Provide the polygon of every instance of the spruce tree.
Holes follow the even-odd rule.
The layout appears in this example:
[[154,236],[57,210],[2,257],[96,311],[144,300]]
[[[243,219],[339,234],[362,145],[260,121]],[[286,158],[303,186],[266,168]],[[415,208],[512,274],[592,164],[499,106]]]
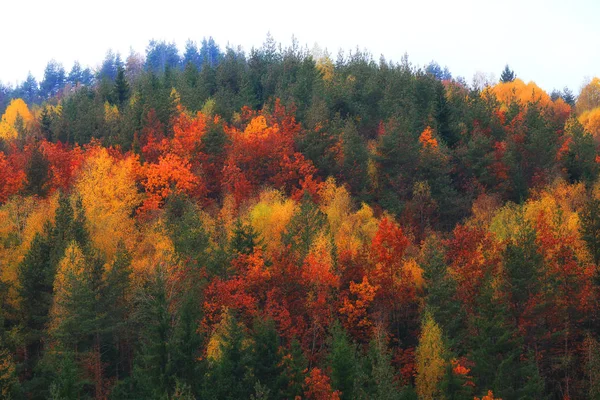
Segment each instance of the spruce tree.
[[341,398],[344,400],[349,400],[354,398],[354,386],[358,371],[357,366],[358,359],[356,346],[351,341],[347,333],[337,321],[330,329],[331,339],[330,348],[328,358],[329,365],[331,369],[331,377],[332,387],[337,390],[341,391]]
[[507,64],[501,74],[500,80],[502,83],[506,83],[513,82],[516,78],[515,72],[511,70]]

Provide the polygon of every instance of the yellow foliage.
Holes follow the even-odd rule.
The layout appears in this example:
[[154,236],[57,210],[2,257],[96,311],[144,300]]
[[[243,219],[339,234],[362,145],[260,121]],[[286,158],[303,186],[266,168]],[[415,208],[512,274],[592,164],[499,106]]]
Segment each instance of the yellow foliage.
[[484,95],[492,94],[505,106],[506,106],[514,102],[524,105],[531,102],[539,102],[540,105],[545,106],[550,106],[552,103],[550,96],[533,82],[530,82],[526,84],[520,79],[515,79],[513,82],[499,83],[492,87],[488,88],[484,91]]
[[141,240],[135,244],[135,248],[131,250],[132,260],[133,279],[138,283],[142,282],[150,275],[156,271],[158,267],[171,267],[175,259],[175,253],[174,246],[170,238],[166,233],[160,220],[146,227],[141,233]]
[[328,55],[325,55],[317,60],[316,65],[317,68],[322,75],[324,81],[329,82],[333,81],[334,75],[334,66],[332,61]]
[[442,334],[441,330],[431,315],[427,313],[424,318],[421,334],[419,338],[419,344],[416,350],[416,370],[417,374],[415,380],[417,393],[420,400],[433,400],[443,399],[444,397],[440,390],[440,383],[445,373],[446,368],[445,351],[442,340]]
[[327,217],[332,234],[336,235],[343,223],[348,217],[351,212],[351,203],[352,201],[349,193],[345,187],[336,185],[334,178],[329,177],[325,183],[320,193],[321,197],[321,210]]
[[106,101],[104,105],[104,121],[110,123],[118,121],[119,117],[119,111],[116,105],[110,105],[108,101]]
[[22,99],[18,98],[19,99],[13,99],[8,106],[0,121],[0,138],[7,140],[16,138],[18,133],[15,128],[15,123],[17,120],[17,116],[21,117],[25,126],[29,126],[34,120],[34,116],[29,110],[26,103]]
[[600,137],[600,107],[599,107],[583,112],[578,118],[579,121],[583,126],[586,132],[590,133],[594,138],[599,139]]
[[499,241],[503,241],[512,238],[517,237],[520,232],[522,224],[519,223],[523,218],[523,207],[512,203],[508,203],[496,211],[490,223],[489,228],[490,232],[494,234]]
[[598,77],[594,77],[588,84],[583,87],[577,99],[576,105],[577,113],[580,114],[584,113],[586,111],[591,110],[595,108],[600,107],[600,80]]
[[233,235],[233,228],[235,223],[236,217],[236,209],[237,209],[234,194],[227,194],[224,199],[222,208],[219,211],[218,220],[225,230],[228,239],[231,239]]
[[261,115],[261,116],[254,117],[246,127],[244,131],[244,137],[249,138],[259,138],[266,137],[270,135],[272,129],[276,129],[274,127],[268,128],[267,122],[265,117]]
[[296,203],[290,199],[285,199],[281,192],[270,189],[264,191],[260,194],[259,201],[255,206],[250,209],[249,216],[250,223],[259,235],[261,240],[265,244],[267,253],[272,254],[280,249],[281,245],[281,236],[296,210]]
[[129,250],[133,247],[136,234],[134,221],[131,217],[135,208],[141,202],[141,197],[137,190],[134,180],[137,160],[133,157],[128,157],[122,160],[114,159],[105,148],[96,150],[87,160],[81,171],[76,184],[76,191],[82,199],[90,235],[95,247],[102,251],[111,260],[115,253],[118,244],[121,239]]
[[337,186],[333,178],[329,178],[325,183],[320,193],[321,199],[321,210],[327,217],[330,232],[333,236],[338,252],[345,251],[356,253],[362,245],[370,243],[378,228],[378,220],[374,218],[372,209],[364,203],[359,211],[353,213],[351,196],[344,186]]
[[409,273],[412,278],[414,284],[417,289],[421,290],[424,286],[423,270],[412,257],[404,263],[403,268],[405,271]]
[[9,297],[9,303],[16,306],[17,298],[14,285],[18,285],[17,268],[29,248],[35,234],[43,231],[44,226],[47,221],[53,221],[58,202],[56,196],[52,196],[46,199],[41,199],[14,197],[0,208],[0,281],[11,283]]
[[[222,313],[220,322],[216,325],[207,345],[207,360],[210,362],[215,362],[219,361],[222,355],[222,347],[228,340],[231,331],[235,324],[241,325],[240,323],[235,321],[231,313],[228,309],[224,309]],[[247,339],[242,342],[242,346],[244,349],[250,347],[251,342]]]

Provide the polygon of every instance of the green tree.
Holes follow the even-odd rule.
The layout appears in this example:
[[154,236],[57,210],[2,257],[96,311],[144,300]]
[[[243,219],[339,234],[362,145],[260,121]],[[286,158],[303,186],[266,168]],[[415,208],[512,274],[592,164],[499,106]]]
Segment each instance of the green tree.
[[331,369],[331,375],[332,387],[341,392],[341,398],[345,400],[354,398],[354,387],[357,376],[357,368],[358,358],[356,345],[352,343],[347,333],[338,321],[330,329],[331,341],[328,359],[329,365]]
[[500,81],[503,83],[513,82],[516,78],[516,75],[513,70],[510,69],[508,65],[507,64],[501,74]]
[[117,73],[116,78],[114,83],[113,94],[114,102],[122,109],[126,103],[130,96],[130,87],[125,76],[125,70],[122,64],[119,64],[117,68]]

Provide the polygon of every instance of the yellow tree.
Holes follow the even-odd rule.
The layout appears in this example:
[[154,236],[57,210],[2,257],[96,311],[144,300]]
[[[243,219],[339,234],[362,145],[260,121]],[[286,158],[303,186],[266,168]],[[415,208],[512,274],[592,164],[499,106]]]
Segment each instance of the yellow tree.
[[578,118],[579,122],[584,126],[586,132],[590,134],[598,141],[600,136],[600,107],[596,107],[596,108],[584,111]]
[[285,199],[281,192],[274,190],[265,190],[260,194],[259,201],[249,212],[249,219],[252,226],[258,233],[261,241],[265,246],[268,254],[273,254],[281,250],[281,238],[288,224],[295,212],[297,207],[294,201],[290,199]]
[[423,321],[421,334],[419,340],[419,344],[416,350],[416,368],[417,372],[416,381],[416,390],[420,400],[426,400],[443,399],[444,397],[440,390],[440,383],[445,373],[446,367],[445,354],[445,350],[442,339],[442,332],[430,313],[426,313]]
[[15,139],[19,133],[16,126],[20,118],[24,128],[30,126],[34,120],[34,116],[29,110],[26,103],[22,99],[18,98],[11,101],[0,121],[0,138],[7,140]]
[[576,109],[578,114],[582,114],[586,111],[591,110],[595,108],[600,107],[600,80],[598,77],[594,77],[587,85],[585,85],[582,89],[578,97],[576,105]]
[[113,259],[119,241],[123,241],[130,250],[133,246],[132,241],[135,237],[135,225],[131,216],[134,210],[141,202],[141,197],[137,190],[135,182],[135,173],[137,165],[137,160],[131,156],[120,160],[112,157],[105,148],[94,148],[91,152],[81,171],[77,180],[76,187],[77,194],[81,197],[91,238],[95,247],[103,252],[107,259]]

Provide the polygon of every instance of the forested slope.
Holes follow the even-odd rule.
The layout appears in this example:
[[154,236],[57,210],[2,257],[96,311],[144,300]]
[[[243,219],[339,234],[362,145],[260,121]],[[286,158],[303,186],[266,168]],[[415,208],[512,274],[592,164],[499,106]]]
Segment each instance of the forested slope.
[[600,397],[600,195],[598,146],[600,138],[600,80],[594,78],[576,98],[569,90],[549,94],[506,69],[500,82],[470,85],[433,63],[422,70],[407,62],[391,63],[356,50],[333,61],[327,53],[309,52],[295,44],[283,49],[270,39],[246,55],[241,49],[220,49],[211,38],[199,47],[189,41],[182,58],[174,44],[151,41],[145,56],[133,53],[124,60],[110,52],[96,72],[76,64],[68,74],[59,63],[50,62],[39,85],[31,75],[18,88],[0,87],[0,397],[38,399],[474,399],[594,399]]

